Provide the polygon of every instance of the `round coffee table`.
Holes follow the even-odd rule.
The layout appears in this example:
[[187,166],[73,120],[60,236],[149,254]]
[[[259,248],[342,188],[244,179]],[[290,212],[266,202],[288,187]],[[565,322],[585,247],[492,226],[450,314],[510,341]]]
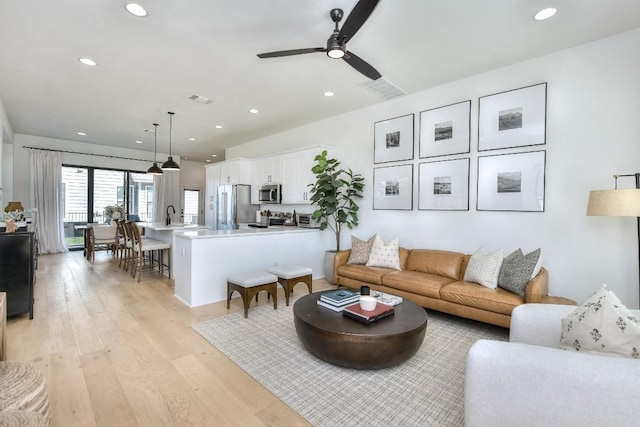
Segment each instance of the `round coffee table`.
[[367,325],[345,316],[340,312],[336,312],[317,305],[317,301],[322,293],[313,293],[297,299],[293,308],[296,332],[304,347],[315,356],[327,362],[343,367],[359,369],[380,369],[397,365],[414,355],[422,343],[426,332],[427,316],[426,311],[418,305],[406,299],[400,304],[394,307],[395,314]]

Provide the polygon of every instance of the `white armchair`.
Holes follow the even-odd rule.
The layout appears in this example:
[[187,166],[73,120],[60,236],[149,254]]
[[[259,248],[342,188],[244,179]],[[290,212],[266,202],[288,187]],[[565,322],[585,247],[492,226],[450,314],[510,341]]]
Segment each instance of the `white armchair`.
[[[640,360],[560,350],[561,319],[574,310],[575,306],[547,304],[525,304],[514,308],[512,315],[509,342],[480,340],[473,345],[468,354],[465,388],[465,423],[466,427],[483,426],[542,426],[546,427],[563,426],[610,426],[636,425],[640,424]],[[632,310],[637,316],[640,311]]]

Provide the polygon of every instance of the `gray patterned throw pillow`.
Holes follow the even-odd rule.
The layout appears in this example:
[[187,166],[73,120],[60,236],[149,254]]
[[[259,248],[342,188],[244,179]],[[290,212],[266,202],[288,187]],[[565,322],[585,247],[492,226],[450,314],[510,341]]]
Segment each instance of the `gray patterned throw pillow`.
[[366,241],[364,241],[354,236],[351,237],[352,241],[352,246],[351,251],[347,264],[365,264],[368,262],[370,254],[376,235],[375,233],[371,238]]
[[498,286],[504,289],[512,292],[522,297],[525,297],[525,289],[540,258],[541,251],[539,248],[526,255],[519,249],[508,255],[503,261],[498,280]]

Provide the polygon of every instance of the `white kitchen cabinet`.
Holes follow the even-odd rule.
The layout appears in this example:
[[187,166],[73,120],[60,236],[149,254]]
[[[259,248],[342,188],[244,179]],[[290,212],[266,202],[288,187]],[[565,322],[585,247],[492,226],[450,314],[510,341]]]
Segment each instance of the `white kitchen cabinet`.
[[220,184],[251,184],[251,162],[247,159],[235,159],[219,163],[220,167]]
[[321,150],[317,148],[286,154],[284,157],[283,166],[283,180],[282,197],[283,203],[310,203],[309,185],[315,181],[315,176],[311,170],[314,164],[314,158]]
[[216,215],[216,206],[217,188],[220,183],[220,176],[221,168],[220,163],[205,166],[206,187],[205,188],[205,225],[211,227],[215,227],[216,223],[215,213]]

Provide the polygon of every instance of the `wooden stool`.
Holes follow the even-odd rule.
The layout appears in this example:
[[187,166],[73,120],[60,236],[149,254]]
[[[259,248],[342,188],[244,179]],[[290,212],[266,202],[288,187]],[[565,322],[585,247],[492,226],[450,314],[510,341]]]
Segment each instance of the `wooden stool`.
[[42,417],[48,425],[49,422],[49,402],[44,375],[34,366],[26,363],[11,361],[2,361],[0,364],[0,396],[0,411],[23,411],[36,413]]
[[233,291],[238,291],[242,298],[244,309],[244,318],[248,318],[248,309],[253,296],[257,296],[260,291],[267,291],[269,295],[273,297],[274,309],[277,309],[277,276],[263,271],[251,271],[249,272],[236,273],[227,277],[227,309],[230,309],[230,302]]
[[278,282],[280,283],[284,290],[287,307],[289,304],[289,299],[295,285],[302,282],[307,285],[310,294],[312,291],[312,269],[308,267],[297,265],[293,265],[289,266],[276,266],[269,268],[268,272],[278,276]]

